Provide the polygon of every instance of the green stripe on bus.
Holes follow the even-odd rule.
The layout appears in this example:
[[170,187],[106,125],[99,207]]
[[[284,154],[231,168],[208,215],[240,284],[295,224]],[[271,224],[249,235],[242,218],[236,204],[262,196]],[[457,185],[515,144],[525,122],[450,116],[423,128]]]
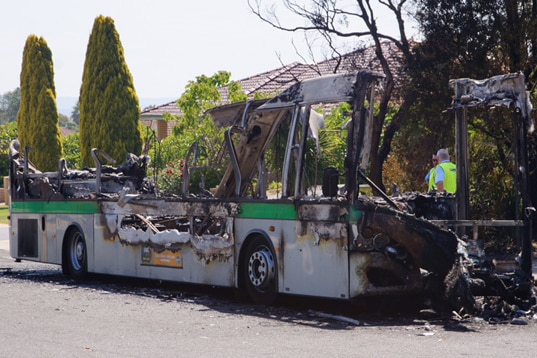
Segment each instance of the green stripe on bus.
[[263,219],[271,219],[292,220],[296,220],[298,217],[294,204],[272,203],[240,203],[240,212],[238,217],[242,218]]
[[94,201],[53,201],[49,202],[39,201],[13,201],[11,204],[11,213],[55,214],[94,214],[100,212],[98,203]]

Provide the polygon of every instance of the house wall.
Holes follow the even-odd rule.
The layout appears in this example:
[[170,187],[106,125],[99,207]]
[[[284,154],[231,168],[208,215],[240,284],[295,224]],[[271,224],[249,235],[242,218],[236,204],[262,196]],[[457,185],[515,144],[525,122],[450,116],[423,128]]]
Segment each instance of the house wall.
[[167,121],[160,119],[153,119],[151,120],[141,120],[141,123],[154,130],[156,134],[159,141],[169,136],[173,133],[173,129],[177,123],[177,121]]

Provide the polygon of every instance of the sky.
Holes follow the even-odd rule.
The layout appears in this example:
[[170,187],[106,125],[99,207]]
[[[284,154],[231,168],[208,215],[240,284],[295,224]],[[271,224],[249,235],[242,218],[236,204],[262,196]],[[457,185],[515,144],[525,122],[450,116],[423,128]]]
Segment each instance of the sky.
[[[247,0],[128,0],[89,0],[84,1],[62,0],[25,0],[7,2],[0,6],[0,95],[18,88],[24,44],[28,36],[33,34],[44,38],[53,54],[56,92],[59,103],[62,98],[69,98],[76,103],[80,88],[86,49],[95,18],[101,15],[112,17],[124,49],[126,62],[134,79],[134,83],[142,108],[150,104],[158,105],[179,98],[188,82],[203,74],[209,76],[221,70],[230,72],[233,80],[238,80],[295,62],[311,62],[306,50],[303,34],[286,32],[275,29],[255,16],[248,7]],[[298,54],[293,44],[298,47],[303,57]],[[322,54],[318,52],[316,58],[322,60]]]

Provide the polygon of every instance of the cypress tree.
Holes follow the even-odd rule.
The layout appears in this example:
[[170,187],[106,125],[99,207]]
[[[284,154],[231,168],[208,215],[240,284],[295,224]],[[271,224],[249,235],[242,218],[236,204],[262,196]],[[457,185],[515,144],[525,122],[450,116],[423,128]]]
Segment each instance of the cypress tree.
[[30,157],[37,167],[47,171],[54,171],[58,169],[58,162],[62,155],[62,151],[61,132],[59,126],[59,116],[57,111],[55,94],[51,88],[40,92],[38,99],[38,105],[35,118],[37,118],[39,123],[31,126],[32,130],[31,136],[32,140],[32,146],[35,148]]
[[56,102],[52,53],[44,39],[31,34],[26,41],[23,54],[22,68],[20,78],[21,100],[20,108],[17,116],[18,136],[23,151],[26,146],[31,147],[30,159],[38,169],[45,171],[57,170],[59,160],[62,154],[62,148],[59,124],[59,117]]
[[141,154],[142,142],[139,121],[140,108],[132,77],[125,60],[123,48],[113,20],[109,17],[100,16],[95,19],[87,48],[80,94],[80,133],[81,161],[84,166],[95,166],[91,157],[91,148],[98,148],[106,152],[119,163],[124,161],[127,153]]

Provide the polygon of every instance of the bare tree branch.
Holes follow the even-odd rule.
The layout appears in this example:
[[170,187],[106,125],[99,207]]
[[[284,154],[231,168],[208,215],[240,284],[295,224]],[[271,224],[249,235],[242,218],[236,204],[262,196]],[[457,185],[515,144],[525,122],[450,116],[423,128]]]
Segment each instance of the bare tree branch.
[[[376,56],[385,75],[385,82],[384,89],[381,95],[378,115],[374,125],[372,143],[374,149],[371,156],[371,176],[374,182],[382,187],[382,166],[389,153],[391,141],[400,124],[404,119],[406,112],[399,115],[389,131],[385,132],[383,142],[381,147],[381,140],[384,128],[384,123],[395,86],[392,65],[388,59],[391,54],[384,53],[383,42],[388,41],[394,44],[402,53],[403,66],[412,60],[409,43],[405,31],[403,13],[407,0],[356,0],[348,3],[348,7],[343,8],[339,0],[248,0],[248,4],[252,12],[260,19],[276,29],[289,32],[319,33],[338,60],[333,71],[337,72],[343,57],[338,49],[336,39],[354,39],[356,44],[360,42],[373,42]],[[379,8],[384,8],[392,14],[396,22],[398,31],[398,37],[381,32],[377,25],[376,15]],[[282,5],[290,14],[294,15],[299,19],[305,20],[305,24],[285,24],[277,12],[277,3]],[[409,108],[414,97],[408,96],[409,101],[401,108]],[[311,43],[308,43],[309,56],[313,54]]]

